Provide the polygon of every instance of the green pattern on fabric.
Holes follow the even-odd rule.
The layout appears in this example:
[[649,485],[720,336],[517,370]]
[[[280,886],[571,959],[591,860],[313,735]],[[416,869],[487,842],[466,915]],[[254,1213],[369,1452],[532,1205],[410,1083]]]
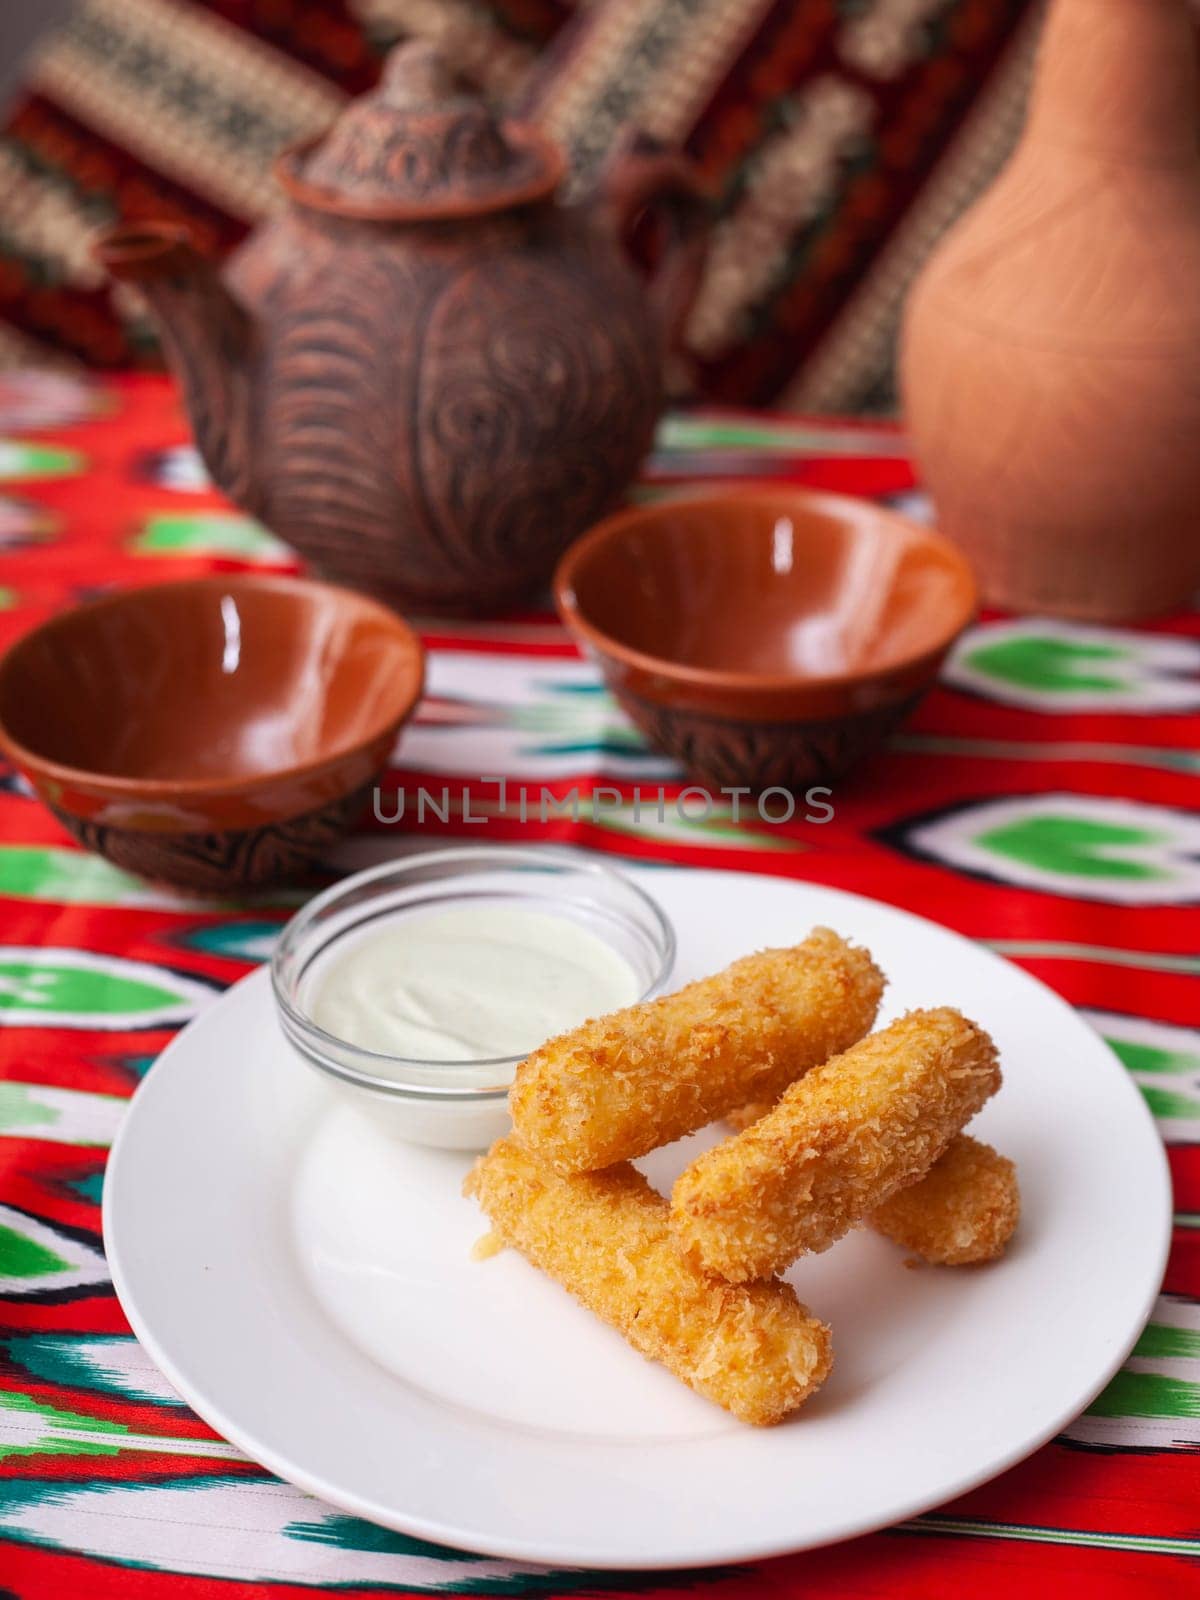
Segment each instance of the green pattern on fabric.
[[660,758],[648,749],[637,735],[622,729],[614,729],[611,737],[603,740],[589,740],[577,742],[544,741],[533,747],[532,753],[549,757],[593,756],[602,757],[606,756],[623,757],[642,754],[657,762]]
[[1087,878],[1160,879],[1166,876],[1152,864],[1103,853],[1121,847],[1160,845],[1166,842],[1162,836],[1145,829],[1108,823],[1082,817],[1044,815],[1015,820],[980,834],[976,841],[980,847],[1044,871]]
[[145,890],[141,881],[117,868],[100,856],[63,848],[10,844],[0,846],[0,893],[8,897],[68,904],[118,904],[131,895]]
[[217,554],[253,558],[286,559],[290,554],[288,547],[252,518],[229,513],[208,512],[199,514],[158,514],[150,517],[132,543],[132,549],[146,554],[171,555]]
[[29,1278],[70,1271],[70,1263],[35,1240],[0,1223],[0,1278]]
[[[367,1554],[406,1556],[456,1565],[490,1564],[490,1558],[397,1533],[355,1517],[329,1511],[320,1521],[292,1521],[282,1531],[289,1537]],[[520,1596],[596,1590],[597,1574],[569,1568],[542,1571],[519,1569],[506,1576],[492,1571],[477,1577],[441,1580],[434,1585],[438,1593],[466,1595]],[[655,1573],[654,1586],[658,1589],[691,1589],[699,1583],[708,1585],[730,1575],[731,1569],[714,1567],[699,1572]],[[630,1592],[645,1588],[645,1575],[634,1572],[605,1572],[602,1588],[608,1592]],[[427,1593],[426,1584],[417,1584],[416,1590]]]
[[35,1401],[24,1393],[0,1393],[0,1427],[7,1416],[16,1413],[40,1425],[40,1432],[30,1430],[20,1441],[0,1438],[0,1459],[41,1455],[92,1455],[114,1456],[120,1453],[121,1445],[110,1438],[63,1438],[59,1430],[68,1430],[72,1433],[118,1435],[128,1432],[124,1425],[58,1409]]
[[0,959],[0,1015],[6,1010],[42,1011],[47,1014],[60,1013],[125,1014],[150,1013],[178,1003],[180,997],[169,989],[151,983],[85,967],[44,965],[24,960]]
[[1151,1322],[1146,1326],[1132,1353],[1134,1357],[1149,1359],[1200,1358],[1200,1330],[1167,1324]]
[[1200,1384],[1157,1373],[1120,1371],[1087,1411],[1089,1415],[1105,1417],[1131,1417],[1192,1419],[1200,1417]]
[[105,1147],[110,1145],[127,1103],[124,1097],[12,1080],[0,1080],[0,1134],[14,1134],[48,1139],[68,1144]]
[[797,853],[806,848],[794,838],[766,825],[756,827],[741,820],[734,823],[730,806],[714,805],[711,816],[680,816],[670,801],[666,808],[667,820],[660,825],[653,801],[647,800],[640,808],[631,802],[598,810],[593,820],[598,827],[640,838],[674,842],[690,846],[719,848],[731,846],[748,851],[765,852],[775,850]]
[[182,889],[140,878],[117,867],[104,858],[79,848],[0,843],[0,895],[34,902],[109,907],[138,907],[143,909],[226,911],[264,899],[272,905],[298,903],[305,897],[300,890],[275,889],[271,891],[249,892],[227,900],[210,895],[194,896]]
[[1192,1118],[1200,1117],[1200,1100],[1183,1094],[1154,1086],[1143,1084],[1139,1086],[1145,1102],[1155,1117],[1167,1119]]
[[0,1081],[0,1132],[10,1134],[24,1127],[41,1127],[52,1126],[60,1120],[61,1113],[36,1097],[36,1090],[30,1085],[12,1081]]
[[1045,762],[1116,763],[1175,772],[1200,773],[1200,754],[1187,750],[1069,740],[1027,741],[973,738],[954,735],[903,732],[892,735],[889,750],[915,754],[948,755],[960,758],[979,757],[1004,761]]
[[36,1380],[68,1388],[118,1396],[172,1411],[187,1412],[186,1404],[175,1395],[155,1392],[123,1375],[114,1357],[117,1353],[138,1348],[132,1335],[109,1335],[35,1333],[15,1334],[0,1341],[0,1352],[8,1362]]
[[1127,660],[1129,655],[1116,647],[1069,640],[1048,636],[1004,639],[980,645],[966,653],[963,659],[968,666],[988,676],[1022,687],[1046,692],[1109,691],[1119,692],[1127,686],[1120,677],[1085,670],[1095,662]]
[[35,444],[9,439],[0,439],[0,482],[24,479],[49,479],[76,475],[81,472],[86,464],[85,458],[77,451],[59,447]]
[[576,697],[590,700],[611,698],[605,685],[601,682],[592,683],[586,682],[564,682],[554,681],[544,686],[553,694]]
[[451,1557],[457,1562],[475,1562],[487,1559],[473,1553],[449,1549],[434,1543],[399,1533],[356,1517],[335,1513],[319,1521],[295,1521],[286,1525],[284,1532],[291,1537],[340,1548],[377,1553],[415,1556],[436,1560]]
[[648,750],[639,733],[626,722],[616,703],[602,684],[580,684],[552,681],[533,685],[548,698],[525,705],[504,707],[507,723],[518,732],[533,737],[536,741],[531,753],[541,755],[643,755],[656,761],[661,758]]
[[1165,1049],[1137,1041],[1106,1036],[1107,1042],[1126,1068],[1134,1072],[1169,1075],[1186,1075],[1200,1072],[1200,1056]]
[[857,456],[866,451],[884,457],[898,457],[905,451],[902,439],[892,430],[816,425],[785,421],[706,418],[681,413],[663,417],[657,430],[654,449],[660,453],[686,453],[710,451],[796,453],[832,456]]
[[269,959],[283,925],[283,921],[248,920],[209,925],[192,929],[186,935],[184,941],[189,948],[228,959],[251,963],[261,963]]
[[1149,951],[1139,951],[1091,945],[1067,941],[1041,940],[994,939],[984,941],[992,950],[1009,957],[1032,959],[1084,960],[1096,963],[1140,970],[1169,972],[1200,976],[1200,957]]

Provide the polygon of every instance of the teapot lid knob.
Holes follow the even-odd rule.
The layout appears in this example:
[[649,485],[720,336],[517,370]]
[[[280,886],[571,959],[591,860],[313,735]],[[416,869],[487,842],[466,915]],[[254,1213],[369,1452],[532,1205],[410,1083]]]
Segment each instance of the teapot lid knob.
[[458,96],[463,98],[446,61],[436,47],[427,41],[415,40],[394,47],[386,57],[380,81],[380,97],[390,106],[399,108],[443,103]]
[[379,88],[352,102],[323,139],[282,156],[276,174],[293,200],[309,207],[342,216],[381,221],[465,219],[549,198],[561,179],[566,162],[558,148],[532,124],[497,119],[482,101],[457,83],[444,57],[427,41],[412,41],[396,47],[388,56]]

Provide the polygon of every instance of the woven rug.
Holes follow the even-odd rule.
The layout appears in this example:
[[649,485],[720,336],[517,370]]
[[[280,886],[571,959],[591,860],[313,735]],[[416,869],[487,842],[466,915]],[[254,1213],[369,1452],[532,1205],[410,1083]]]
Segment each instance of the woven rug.
[[688,328],[682,387],[717,400],[825,409],[888,404],[896,316],[906,286],[938,234],[999,167],[1019,127],[1037,23],[1036,0],[595,0],[587,7],[560,0],[81,0],[69,22],[45,38],[0,140],[0,361],[124,367],[159,363],[153,332],[133,296],[112,293],[88,253],[91,232],[112,220],[187,220],[204,250],[219,257],[279,201],[268,169],[280,147],[321,130],[349,97],[374,83],[385,47],[413,34],[437,40],[460,72],[494,99],[536,119],[567,146],[580,185],[595,177],[624,129],[633,126],[692,153],[714,191],[715,231],[709,269]]

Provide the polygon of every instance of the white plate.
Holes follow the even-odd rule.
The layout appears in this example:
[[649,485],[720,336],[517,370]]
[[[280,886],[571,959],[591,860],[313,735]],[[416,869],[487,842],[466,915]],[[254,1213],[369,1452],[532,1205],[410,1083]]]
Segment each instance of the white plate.
[[[771,1431],[743,1427],[638,1356],[514,1253],[474,1262],[469,1248],[487,1225],[458,1189],[469,1157],[392,1143],[292,1056],[277,1030],[266,971],[253,974],[210,1007],[166,1050],[135,1097],[111,1157],[104,1190],[104,1233],[115,1286],[134,1330],[176,1388],[207,1422],[272,1471],[342,1508],[411,1535],[501,1556],[565,1565],[650,1568],[735,1561],[812,1547],[890,1524],[958,1495],[1029,1454],[1083,1409],[1118,1367],[1147,1318],[1164,1269],[1172,1208],[1164,1151],[1138,1093],[1106,1045],[1050,990],[982,948],[928,922],[858,897],[781,879],[661,868],[630,873],[664,904],[679,933],[679,983],[759,946],[796,942],[816,922],[866,943],[889,975],[888,1016],[915,1005],[955,1004],[990,1029],[1001,1047],[1005,1086],[972,1127],[1019,1163],[1025,1220],[1006,1260],[979,1270],[907,1270],[901,1250],[862,1232],[791,1272],[800,1296],[833,1326],[836,1370],[823,1391],[791,1421]],[[647,1172],[665,1187],[688,1153],[681,1145],[648,1158]]]

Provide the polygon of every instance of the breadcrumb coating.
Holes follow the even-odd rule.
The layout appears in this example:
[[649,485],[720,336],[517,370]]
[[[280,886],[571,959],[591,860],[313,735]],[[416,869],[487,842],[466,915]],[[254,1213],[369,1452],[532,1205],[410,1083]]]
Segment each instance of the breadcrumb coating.
[[801,1305],[790,1287],[778,1281],[736,1286],[706,1278],[683,1258],[669,1230],[667,1202],[627,1163],[602,1172],[561,1177],[539,1163],[514,1137],[500,1139],[469,1173],[463,1191],[476,1197],[497,1235],[540,1268],[647,1357],[664,1365],[687,1385],[749,1424],[770,1425],[790,1414],[824,1381],[831,1367],[830,1331]]
[[995,1046],[985,1032],[950,1008],[912,1012],[815,1069],[786,1090],[776,1105],[748,1128],[698,1158],[678,1177],[671,1200],[671,1223],[685,1251],[698,1267],[732,1282],[743,1282],[781,1272],[802,1254],[822,1252],[906,1185],[919,1181],[1001,1082]]
[[[870,1226],[930,1265],[973,1265],[1000,1257],[1015,1230],[1020,1217],[1020,1195],[1015,1165],[990,1147],[965,1134],[959,1134],[922,1180],[903,1188],[867,1219]],[[736,1131],[741,1131],[771,1110],[770,1104],[754,1103],[729,1113],[725,1120]]]
[[799,1076],[860,1039],[874,1023],[885,980],[867,951],[852,946],[830,930],[818,927],[797,947],[761,951],[675,993],[589,1022],[535,1050],[517,1070],[509,1099],[514,1128],[528,1148],[561,1173],[598,1170],[648,1152],[701,1127],[751,1099],[774,1099]]
[[735,1133],[743,1131],[770,1111],[776,1102],[772,1101],[756,1101],[737,1108],[727,1113],[724,1119]]
[[1020,1197],[1015,1164],[987,1145],[965,1134],[957,1136],[923,1179],[900,1190],[869,1216],[870,1226],[929,1264],[955,1266],[988,1262],[1000,1257],[1018,1225],[1020,1213]]

